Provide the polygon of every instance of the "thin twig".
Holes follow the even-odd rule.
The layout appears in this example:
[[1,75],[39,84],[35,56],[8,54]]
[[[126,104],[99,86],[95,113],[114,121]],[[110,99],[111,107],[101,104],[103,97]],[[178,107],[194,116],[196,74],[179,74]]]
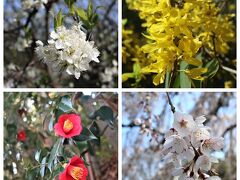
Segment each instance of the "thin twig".
[[174,114],[175,112],[175,108],[171,100],[168,92],[166,92],[169,104],[171,108],[171,110]]
[[222,137],[223,137],[228,133],[226,132],[232,131],[235,127],[236,129],[236,124],[234,124],[230,126],[223,132]]

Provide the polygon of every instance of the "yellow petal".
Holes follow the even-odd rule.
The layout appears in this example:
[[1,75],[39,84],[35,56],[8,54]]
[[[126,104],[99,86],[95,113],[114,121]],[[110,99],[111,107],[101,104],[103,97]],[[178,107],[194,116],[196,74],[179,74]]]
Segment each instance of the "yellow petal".
[[162,73],[158,73],[154,78],[153,80],[153,84],[156,86],[163,83],[164,81],[164,77],[166,76]]

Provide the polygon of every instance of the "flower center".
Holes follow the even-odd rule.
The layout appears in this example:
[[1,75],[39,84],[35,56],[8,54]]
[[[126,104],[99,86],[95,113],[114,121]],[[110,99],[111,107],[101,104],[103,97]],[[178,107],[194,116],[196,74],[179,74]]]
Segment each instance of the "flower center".
[[63,129],[65,133],[67,133],[73,129],[73,123],[68,119],[64,122]]
[[70,174],[74,180],[78,180],[83,177],[83,169],[80,167],[73,167],[70,172]]
[[181,127],[182,128],[186,128],[187,126],[187,120],[186,122],[183,118],[179,123]]

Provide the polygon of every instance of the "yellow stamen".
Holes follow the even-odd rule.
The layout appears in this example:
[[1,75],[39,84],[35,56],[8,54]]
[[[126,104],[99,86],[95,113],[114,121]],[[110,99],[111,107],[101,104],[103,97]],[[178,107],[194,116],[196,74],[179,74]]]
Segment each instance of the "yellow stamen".
[[83,177],[83,169],[79,167],[73,167],[70,172],[70,174],[74,180],[78,180]]
[[65,133],[67,133],[73,129],[73,123],[68,119],[64,122],[63,129]]

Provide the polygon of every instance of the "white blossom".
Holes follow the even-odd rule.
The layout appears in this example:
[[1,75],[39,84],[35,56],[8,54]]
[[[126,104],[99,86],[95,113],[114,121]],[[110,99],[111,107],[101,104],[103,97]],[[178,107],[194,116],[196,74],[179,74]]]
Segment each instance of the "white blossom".
[[217,176],[210,176],[212,177],[208,177],[207,180],[220,180],[222,179]]
[[28,39],[22,37],[18,37],[16,42],[14,46],[14,48],[18,49],[17,50],[21,52],[25,50],[25,48],[31,47],[30,46],[32,42],[32,40],[28,40]]
[[211,151],[217,151],[222,149],[224,145],[224,138],[220,137],[215,137],[208,139],[204,140],[202,144],[201,149],[204,152],[202,153],[209,154],[210,154]]
[[48,0],[22,0],[21,3],[22,1],[22,6],[24,10],[27,10],[33,8],[39,8],[41,5],[49,3],[48,2]]
[[166,140],[161,151],[161,156],[171,159],[175,168],[172,173],[172,175],[177,177],[180,180],[197,179],[204,176],[205,179],[215,180],[219,180],[220,178],[216,176],[212,176],[207,173],[211,170],[212,163],[216,163],[219,161],[210,155],[212,151],[217,151],[222,149],[224,145],[224,139],[221,137],[211,137],[211,129],[203,124],[206,120],[205,116],[201,116],[194,119],[191,115],[186,114],[178,112],[174,112],[174,121],[173,126],[165,135]]
[[71,28],[67,29],[64,25],[57,28],[56,33],[55,31],[51,32],[50,37],[51,39],[48,40],[48,45],[44,46],[42,42],[38,41],[36,42],[37,44],[36,52],[39,58],[43,60],[43,62],[51,65],[55,68],[62,70],[63,69],[70,75],[74,75],[77,80],[80,76],[82,71],[86,71],[90,68],[88,64],[92,61],[99,62],[98,57],[100,53],[94,46],[94,42],[86,40],[86,35],[81,29],[81,24],[74,24]]
[[179,134],[184,137],[190,135],[193,129],[195,128],[196,124],[194,121],[192,116],[190,115],[178,112],[175,112],[174,115],[174,119],[173,128],[178,131]]
[[191,141],[194,147],[196,147],[200,145],[202,141],[210,138],[210,131],[209,133],[208,128],[202,127],[200,128],[196,128],[192,133],[191,137]]

